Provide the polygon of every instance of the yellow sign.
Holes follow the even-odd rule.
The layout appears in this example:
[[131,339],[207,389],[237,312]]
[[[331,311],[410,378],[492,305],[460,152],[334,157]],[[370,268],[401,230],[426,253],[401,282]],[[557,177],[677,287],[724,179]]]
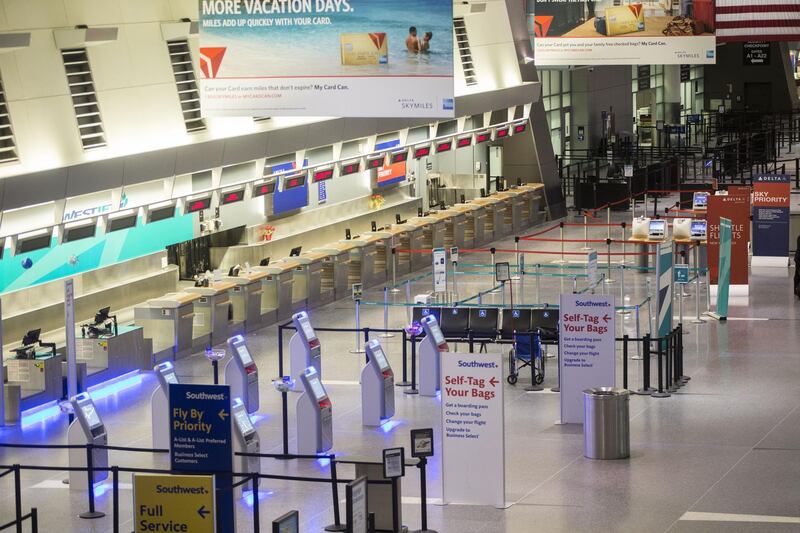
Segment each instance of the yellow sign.
[[155,532],[166,533],[215,533],[215,488],[213,476],[197,476],[142,474],[134,474],[133,479],[135,533]]

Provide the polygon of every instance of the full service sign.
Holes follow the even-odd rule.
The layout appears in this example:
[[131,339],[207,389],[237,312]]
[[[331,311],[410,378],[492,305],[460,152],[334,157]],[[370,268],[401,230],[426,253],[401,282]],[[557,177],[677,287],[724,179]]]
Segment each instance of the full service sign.
[[535,14],[528,13],[529,34],[533,38],[536,65],[611,64],[714,64],[716,60],[715,16],[713,2],[695,2],[690,16],[690,2],[628,3],[622,5],[610,1],[598,2],[583,0],[535,0]]
[[443,482],[443,498],[445,502],[484,505],[505,506],[504,419],[502,354],[441,353],[442,393],[441,397],[443,452],[442,456]]
[[595,387],[615,387],[615,312],[614,295],[585,295],[565,293],[560,296],[560,309],[561,317],[559,324],[561,423],[583,423],[583,390]]
[[133,479],[135,533],[155,532],[194,533],[215,533],[215,485],[213,476],[195,476],[140,474],[134,474]]
[[204,116],[330,116],[353,117],[454,117],[453,54],[452,0],[201,0],[200,5],[200,39],[201,103]]
[[757,265],[762,257],[777,257],[782,264],[781,266],[786,266],[789,253],[790,194],[791,193],[790,175],[756,175],[754,182],[753,207],[753,263]]

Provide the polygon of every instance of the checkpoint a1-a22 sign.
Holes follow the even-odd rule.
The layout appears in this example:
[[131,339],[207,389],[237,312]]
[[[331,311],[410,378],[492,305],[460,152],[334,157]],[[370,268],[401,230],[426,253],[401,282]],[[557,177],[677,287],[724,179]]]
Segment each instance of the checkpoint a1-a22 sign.
[[328,116],[351,117],[454,117],[453,57],[453,4],[451,0],[201,0],[200,5],[200,32],[201,108],[204,116]]

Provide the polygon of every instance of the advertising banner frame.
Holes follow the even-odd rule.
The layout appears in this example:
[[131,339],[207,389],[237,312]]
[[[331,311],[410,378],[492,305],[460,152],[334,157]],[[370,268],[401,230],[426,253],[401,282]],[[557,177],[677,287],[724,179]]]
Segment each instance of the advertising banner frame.
[[751,266],[788,267],[790,241],[790,214],[791,180],[790,176],[785,174],[761,174],[754,177],[753,188],[752,259]]

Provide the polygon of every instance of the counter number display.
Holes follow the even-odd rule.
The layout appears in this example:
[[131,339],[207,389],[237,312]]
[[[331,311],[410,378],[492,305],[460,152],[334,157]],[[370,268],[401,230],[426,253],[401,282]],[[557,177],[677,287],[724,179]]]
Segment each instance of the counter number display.
[[289,176],[282,177],[283,183],[283,190],[290,190],[296,188],[301,187],[305,185],[307,176],[303,173],[298,174],[294,174]]
[[211,204],[211,196],[201,198],[189,199],[186,200],[186,213],[192,213],[204,210],[209,208]]
[[343,176],[354,174],[360,172],[361,168],[360,160],[355,161],[347,162],[342,165],[340,171],[340,175]]
[[508,127],[504,127],[502,128],[498,128],[495,133],[495,138],[498,139],[507,137],[509,134],[509,129]]
[[318,182],[328,180],[333,178],[334,172],[332,168],[327,168],[323,169],[315,170],[313,174],[313,180],[315,183]]
[[414,156],[417,160],[423,157],[429,156],[431,152],[431,147],[430,145],[427,145],[423,146],[415,147]]
[[461,148],[471,146],[472,144],[472,139],[471,135],[466,137],[462,137],[457,140],[457,148]]
[[275,191],[276,181],[268,181],[270,182],[260,183],[255,185],[253,189],[253,197],[257,197],[269,194],[273,194]]
[[407,161],[408,157],[408,150],[404,150],[400,151],[394,152],[391,155],[391,163],[394,164]]
[[526,128],[526,124],[524,123],[517,123],[519,124],[515,124],[513,130],[515,134],[525,132]]
[[491,136],[490,132],[486,131],[482,131],[484,132],[480,132],[475,135],[475,143],[478,144],[490,141],[491,140]]
[[452,140],[448,140],[440,142],[436,146],[436,151],[437,153],[441,153],[449,151],[452,149]]
[[225,205],[238,202],[244,200],[245,194],[244,189],[232,190],[234,191],[223,192],[221,196],[221,204]]

